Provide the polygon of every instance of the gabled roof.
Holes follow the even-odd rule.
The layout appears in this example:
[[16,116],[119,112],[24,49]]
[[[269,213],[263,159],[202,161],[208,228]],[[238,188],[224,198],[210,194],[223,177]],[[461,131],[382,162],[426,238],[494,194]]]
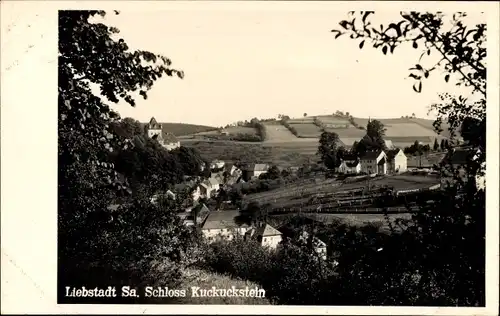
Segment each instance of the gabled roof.
[[211,212],[205,221],[203,225],[202,229],[206,230],[207,229],[227,229],[241,227],[250,227],[246,224],[240,224],[235,220],[241,213],[237,210],[228,210],[224,211],[217,211]]
[[255,171],[267,171],[269,167],[268,164],[254,164],[252,170]]
[[351,153],[348,153],[344,155],[342,160],[347,162],[348,161],[357,161],[358,159],[358,157],[356,155]]
[[211,187],[218,186],[220,183],[217,178],[212,178],[212,177],[202,182],[201,185],[205,186],[206,187],[210,186]]
[[398,149],[387,150],[386,153],[387,159],[390,160],[394,159],[394,157],[402,150],[398,148]]
[[373,160],[380,156],[380,155],[383,151],[380,149],[378,150],[372,151],[368,151],[360,158],[363,160]]
[[171,133],[164,133],[162,136],[164,143],[168,144],[173,143],[177,143],[178,141],[178,139]]
[[199,211],[199,214],[210,213],[210,209],[204,204],[200,204],[202,205]]
[[228,162],[226,162],[224,166],[224,170],[229,172],[234,168],[232,167],[237,168],[234,165],[234,163]]
[[275,236],[282,235],[282,233],[273,227],[268,224],[264,225],[266,226],[260,228],[258,232],[258,233],[264,237],[271,236]]
[[361,163],[357,160],[355,161],[344,161],[345,165],[350,168],[358,166]]
[[149,122],[148,127],[150,129],[161,129],[161,125],[159,124],[158,123],[154,117],[152,117]]
[[385,146],[389,149],[395,148],[394,147],[392,140],[384,140]]

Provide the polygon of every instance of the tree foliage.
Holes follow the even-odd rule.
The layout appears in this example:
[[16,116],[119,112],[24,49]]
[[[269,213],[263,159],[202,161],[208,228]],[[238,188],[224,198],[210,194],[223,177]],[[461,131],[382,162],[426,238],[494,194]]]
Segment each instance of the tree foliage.
[[[444,82],[449,82],[452,75],[457,80],[456,84],[470,87],[480,99],[475,101],[461,96],[456,96],[445,93],[441,95],[442,102],[433,104],[431,109],[437,112],[438,116],[434,125],[437,131],[441,131],[442,122],[447,121],[451,135],[455,136],[465,118],[470,117],[477,119],[477,130],[482,130],[481,126],[485,126],[486,116],[486,27],[485,23],[473,25],[466,23],[467,14],[459,11],[451,16],[442,13],[400,12],[400,19],[386,25],[374,26],[371,21],[372,11],[349,12],[349,18],[339,22],[341,28],[332,30],[336,38],[347,35],[352,39],[360,40],[359,45],[361,50],[369,41],[375,49],[381,49],[383,54],[394,53],[396,48],[405,44],[411,44],[414,49],[422,51],[418,63],[411,67],[409,76],[415,80],[413,88],[416,92],[422,92],[422,82],[433,73],[442,72]],[[483,146],[485,137],[480,137],[474,146]],[[432,62],[432,55],[438,55],[437,62]],[[426,56],[432,63],[424,66]]]
[[[399,45],[410,44],[415,49],[421,49],[421,55],[417,64],[411,68],[409,76],[415,80],[413,88],[417,93],[422,91],[422,82],[432,74],[441,71],[445,82],[449,82],[452,75],[457,80],[456,85],[471,87],[473,98],[469,99],[461,95],[440,94],[441,102],[430,106],[438,115],[434,125],[437,132],[441,132],[441,123],[446,119],[452,138],[441,142],[441,149],[450,149],[457,144],[455,131],[459,131],[472,148],[467,160],[458,168],[445,159],[438,167],[442,175],[452,179],[448,187],[433,198],[431,204],[423,200],[418,203],[419,211],[395,240],[405,251],[394,260],[402,262],[391,270],[401,275],[398,280],[405,280],[405,275],[414,280],[408,285],[396,284],[394,288],[412,290],[400,297],[394,302],[403,302],[439,305],[484,306],[485,234],[485,190],[476,188],[475,177],[485,173],[486,121],[486,24],[468,25],[465,21],[466,13],[455,13],[451,17],[439,12],[434,13],[402,12],[399,19],[379,28],[373,25],[370,19],[374,12],[349,12],[349,19],[340,22],[341,29],[333,31],[337,38],[343,35],[360,40],[360,50],[370,41],[375,49],[381,49],[383,54],[393,53]],[[438,62],[424,66],[425,56],[438,55]],[[415,150],[420,151],[420,145],[414,144]],[[403,253],[412,255],[404,259]]]
[[318,154],[321,158],[321,162],[329,169],[333,169],[337,167],[339,163],[338,157],[337,156],[337,152],[338,148],[339,138],[337,134],[332,132],[323,132],[320,137],[318,149]]
[[[138,93],[145,99],[154,82],[163,76],[183,76],[183,72],[171,68],[171,61],[166,57],[145,51],[131,51],[123,39],[116,39],[119,30],[98,21],[106,14],[102,11],[72,11],[59,11],[58,102],[59,125],[58,167],[59,281],[63,292],[66,285],[82,285],[86,282],[109,285],[129,278],[138,282],[147,280],[147,273],[155,265],[164,267],[181,258],[179,244],[183,242],[183,229],[169,211],[157,216],[147,196],[135,196],[135,203],[112,213],[107,208],[121,192],[128,192],[126,182],[118,176],[113,154],[140,145],[143,131],[134,120],[123,120],[119,132],[114,124],[119,120],[119,115],[111,110],[107,102],[117,103],[121,100],[135,106],[134,93]],[[97,87],[101,95],[94,95],[91,86]],[[176,277],[171,270],[172,282]]]

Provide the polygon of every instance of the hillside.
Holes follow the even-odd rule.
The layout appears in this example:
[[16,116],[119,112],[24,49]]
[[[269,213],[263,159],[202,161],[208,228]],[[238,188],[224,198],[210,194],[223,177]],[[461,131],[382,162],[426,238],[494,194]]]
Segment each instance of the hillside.
[[[329,115],[319,115],[296,118],[292,118],[287,121],[288,125],[295,129],[295,135],[292,133],[278,121],[272,121],[264,122],[268,130],[266,142],[284,142],[295,141],[300,138],[307,139],[318,138],[323,130],[331,131],[337,133],[341,138],[345,138],[347,144],[351,143],[355,140],[359,140],[364,134],[369,118],[364,118],[354,117],[351,119],[345,117]],[[434,131],[433,120],[420,118],[376,118],[385,125],[387,138],[397,138],[396,142],[411,142],[418,140],[425,142],[433,142],[435,138],[441,139],[450,137],[445,124],[443,127],[444,131],[439,135]],[[172,133],[177,136],[184,136],[181,138],[200,138],[220,135],[217,127],[211,126],[182,123],[161,123],[164,133]],[[247,127],[235,127],[224,128],[222,131],[225,135],[242,134],[255,135],[255,129]],[[314,121],[315,117],[323,127],[318,127]]]
[[[217,130],[198,132],[180,137],[181,145],[197,148],[204,157],[210,160],[217,159],[232,161],[257,162],[277,164],[285,167],[288,166],[299,165],[305,162],[317,160],[316,155],[320,133],[324,130],[334,132],[338,134],[341,141],[348,149],[355,141],[359,141],[366,133],[366,126],[368,118],[349,118],[330,115],[320,115],[289,119],[285,127],[279,120],[263,122],[266,132],[266,141],[241,141],[227,140],[232,136],[246,134],[250,136],[255,135],[255,130],[251,128],[239,127],[230,127],[223,130],[227,135],[220,134]],[[433,129],[433,120],[417,118],[390,118],[386,119],[379,119],[386,127],[386,139],[391,140],[396,147],[402,148],[411,146],[416,140],[432,146],[435,140],[439,142],[450,133],[443,133],[439,136]],[[318,121],[322,128],[317,126]]]
[[[189,135],[217,130],[217,127],[201,125],[190,124],[182,123],[161,123],[163,133],[171,133],[177,136],[185,136]],[[141,124],[147,125],[147,123],[143,123]]]

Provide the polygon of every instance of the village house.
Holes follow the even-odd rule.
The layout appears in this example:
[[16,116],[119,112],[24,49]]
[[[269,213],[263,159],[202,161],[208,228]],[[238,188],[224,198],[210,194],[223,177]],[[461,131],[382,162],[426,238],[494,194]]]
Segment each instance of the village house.
[[[318,256],[320,258],[324,260],[328,259],[327,258],[327,246],[325,242],[314,236],[311,241],[312,242],[312,246],[315,252]],[[304,232],[300,235],[299,240],[305,243],[307,243],[310,235],[307,231],[302,231]]]
[[402,149],[394,149],[386,151],[387,161],[387,172],[390,174],[398,173],[402,173],[407,171],[407,158]]
[[191,193],[191,197],[194,201],[198,201],[200,198],[202,194],[201,193],[201,189],[199,185],[196,185],[196,181],[194,180],[190,180],[183,183],[176,184],[173,189],[175,195],[177,195],[182,192],[190,191]]
[[158,201],[161,197],[175,201],[177,194],[170,190],[167,190],[165,193],[155,194],[151,197],[150,202],[154,204],[158,202]]
[[345,155],[337,169],[337,172],[347,174],[356,174],[361,172],[361,164],[358,158],[354,155]]
[[180,147],[180,143],[178,139],[174,135],[170,133],[164,133],[162,129],[162,125],[158,123],[153,116],[150,121],[146,126],[147,134],[149,138],[154,138],[165,148],[169,151]]
[[201,230],[205,238],[210,242],[223,239],[227,240],[231,240],[239,236],[245,239],[250,238],[257,240],[262,246],[272,250],[276,249],[282,240],[282,233],[270,225],[267,224],[256,227],[250,225],[239,219],[241,213],[237,210],[227,210],[223,211],[218,211],[210,212],[203,224]]
[[204,204],[199,204],[195,206],[188,209],[184,212],[177,214],[177,216],[183,220],[183,224],[187,226],[201,225],[206,219],[210,213],[210,211],[206,205]]
[[282,240],[282,233],[270,225],[266,224],[254,229],[252,236],[254,236],[261,245],[270,249],[276,249]]
[[225,165],[225,162],[221,160],[215,160],[211,162],[210,167],[211,170],[216,170],[223,169]]
[[233,176],[239,169],[232,163],[228,162],[229,163],[225,163],[224,168],[224,172],[226,172],[229,176]]
[[392,141],[393,140],[384,140],[385,148],[389,150],[395,149],[395,147]]
[[237,236],[240,236],[244,237],[251,227],[248,224],[237,221],[240,214],[239,210],[226,210],[224,211],[214,211],[209,214],[202,226],[201,229],[203,236],[209,241],[215,241],[219,239],[224,239],[231,240]]
[[[455,148],[445,156],[441,162],[443,164],[447,166],[451,165],[461,178],[464,182],[468,181],[465,167],[466,167],[468,161],[472,161],[476,160],[481,152],[478,148],[477,150],[472,150],[468,148]],[[456,181],[451,171],[452,170],[444,170],[440,180],[441,184],[441,188],[445,188],[450,185],[454,184]],[[478,189],[484,189],[486,184],[485,174],[481,174],[475,176],[476,185]],[[482,163],[483,171],[485,166],[485,162]]]
[[387,174],[387,156],[383,150],[379,149],[374,151],[368,151],[360,158],[361,166],[361,171],[370,174]]
[[247,181],[251,179],[257,178],[262,174],[267,173],[269,166],[268,164],[263,164],[259,163],[257,164],[249,164],[249,165],[245,167],[244,174],[245,180],[247,180]]
[[203,196],[208,199],[215,196],[220,188],[220,182],[217,178],[213,177],[210,178],[202,182],[199,187],[200,189],[200,195]]

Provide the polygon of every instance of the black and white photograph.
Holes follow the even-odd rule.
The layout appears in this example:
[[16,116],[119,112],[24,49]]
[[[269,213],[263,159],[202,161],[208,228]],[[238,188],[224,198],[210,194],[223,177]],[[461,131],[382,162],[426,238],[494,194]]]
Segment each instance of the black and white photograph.
[[[57,70],[57,144],[57,216],[51,216],[57,258],[53,258],[55,305],[235,305],[239,306],[414,307],[413,314],[420,314],[417,307],[455,307],[487,308],[475,314],[487,315],[498,308],[498,273],[498,222],[498,181],[487,180],[487,171],[498,174],[498,155],[487,159],[487,149],[498,144],[498,117],[490,124],[489,82],[492,71],[498,79],[498,68],[491,68],[492,58],[498,67],[498,48],[492,56],[487,42],[499,39],[488,23],[496,5],[461,6],[421,10],[385,2],[359,2],[350,9],[347,3],[295,1],[157,1],[157,5],[119,2],[57,10],[51,25],[58,45],[50,48],[53,68]],[[39,44],[27,46],[25,54],[44,45],[43,34],[25,18],[22,22],[2,27],[2,37],[24,27]],[[18,54],[6,62],[2,56],[2,77],[20,66]],[[18,197],[36,204],[36,198],[27,191]],[[22,118],[9,118],[15,125],[22,129]],[[497,243],[486,247],[490,236]],[[35,10],[24,12],[36,19]],[[29,138],[38,137],[35,127]],[[493,191],[486,194],[486,182]]]

